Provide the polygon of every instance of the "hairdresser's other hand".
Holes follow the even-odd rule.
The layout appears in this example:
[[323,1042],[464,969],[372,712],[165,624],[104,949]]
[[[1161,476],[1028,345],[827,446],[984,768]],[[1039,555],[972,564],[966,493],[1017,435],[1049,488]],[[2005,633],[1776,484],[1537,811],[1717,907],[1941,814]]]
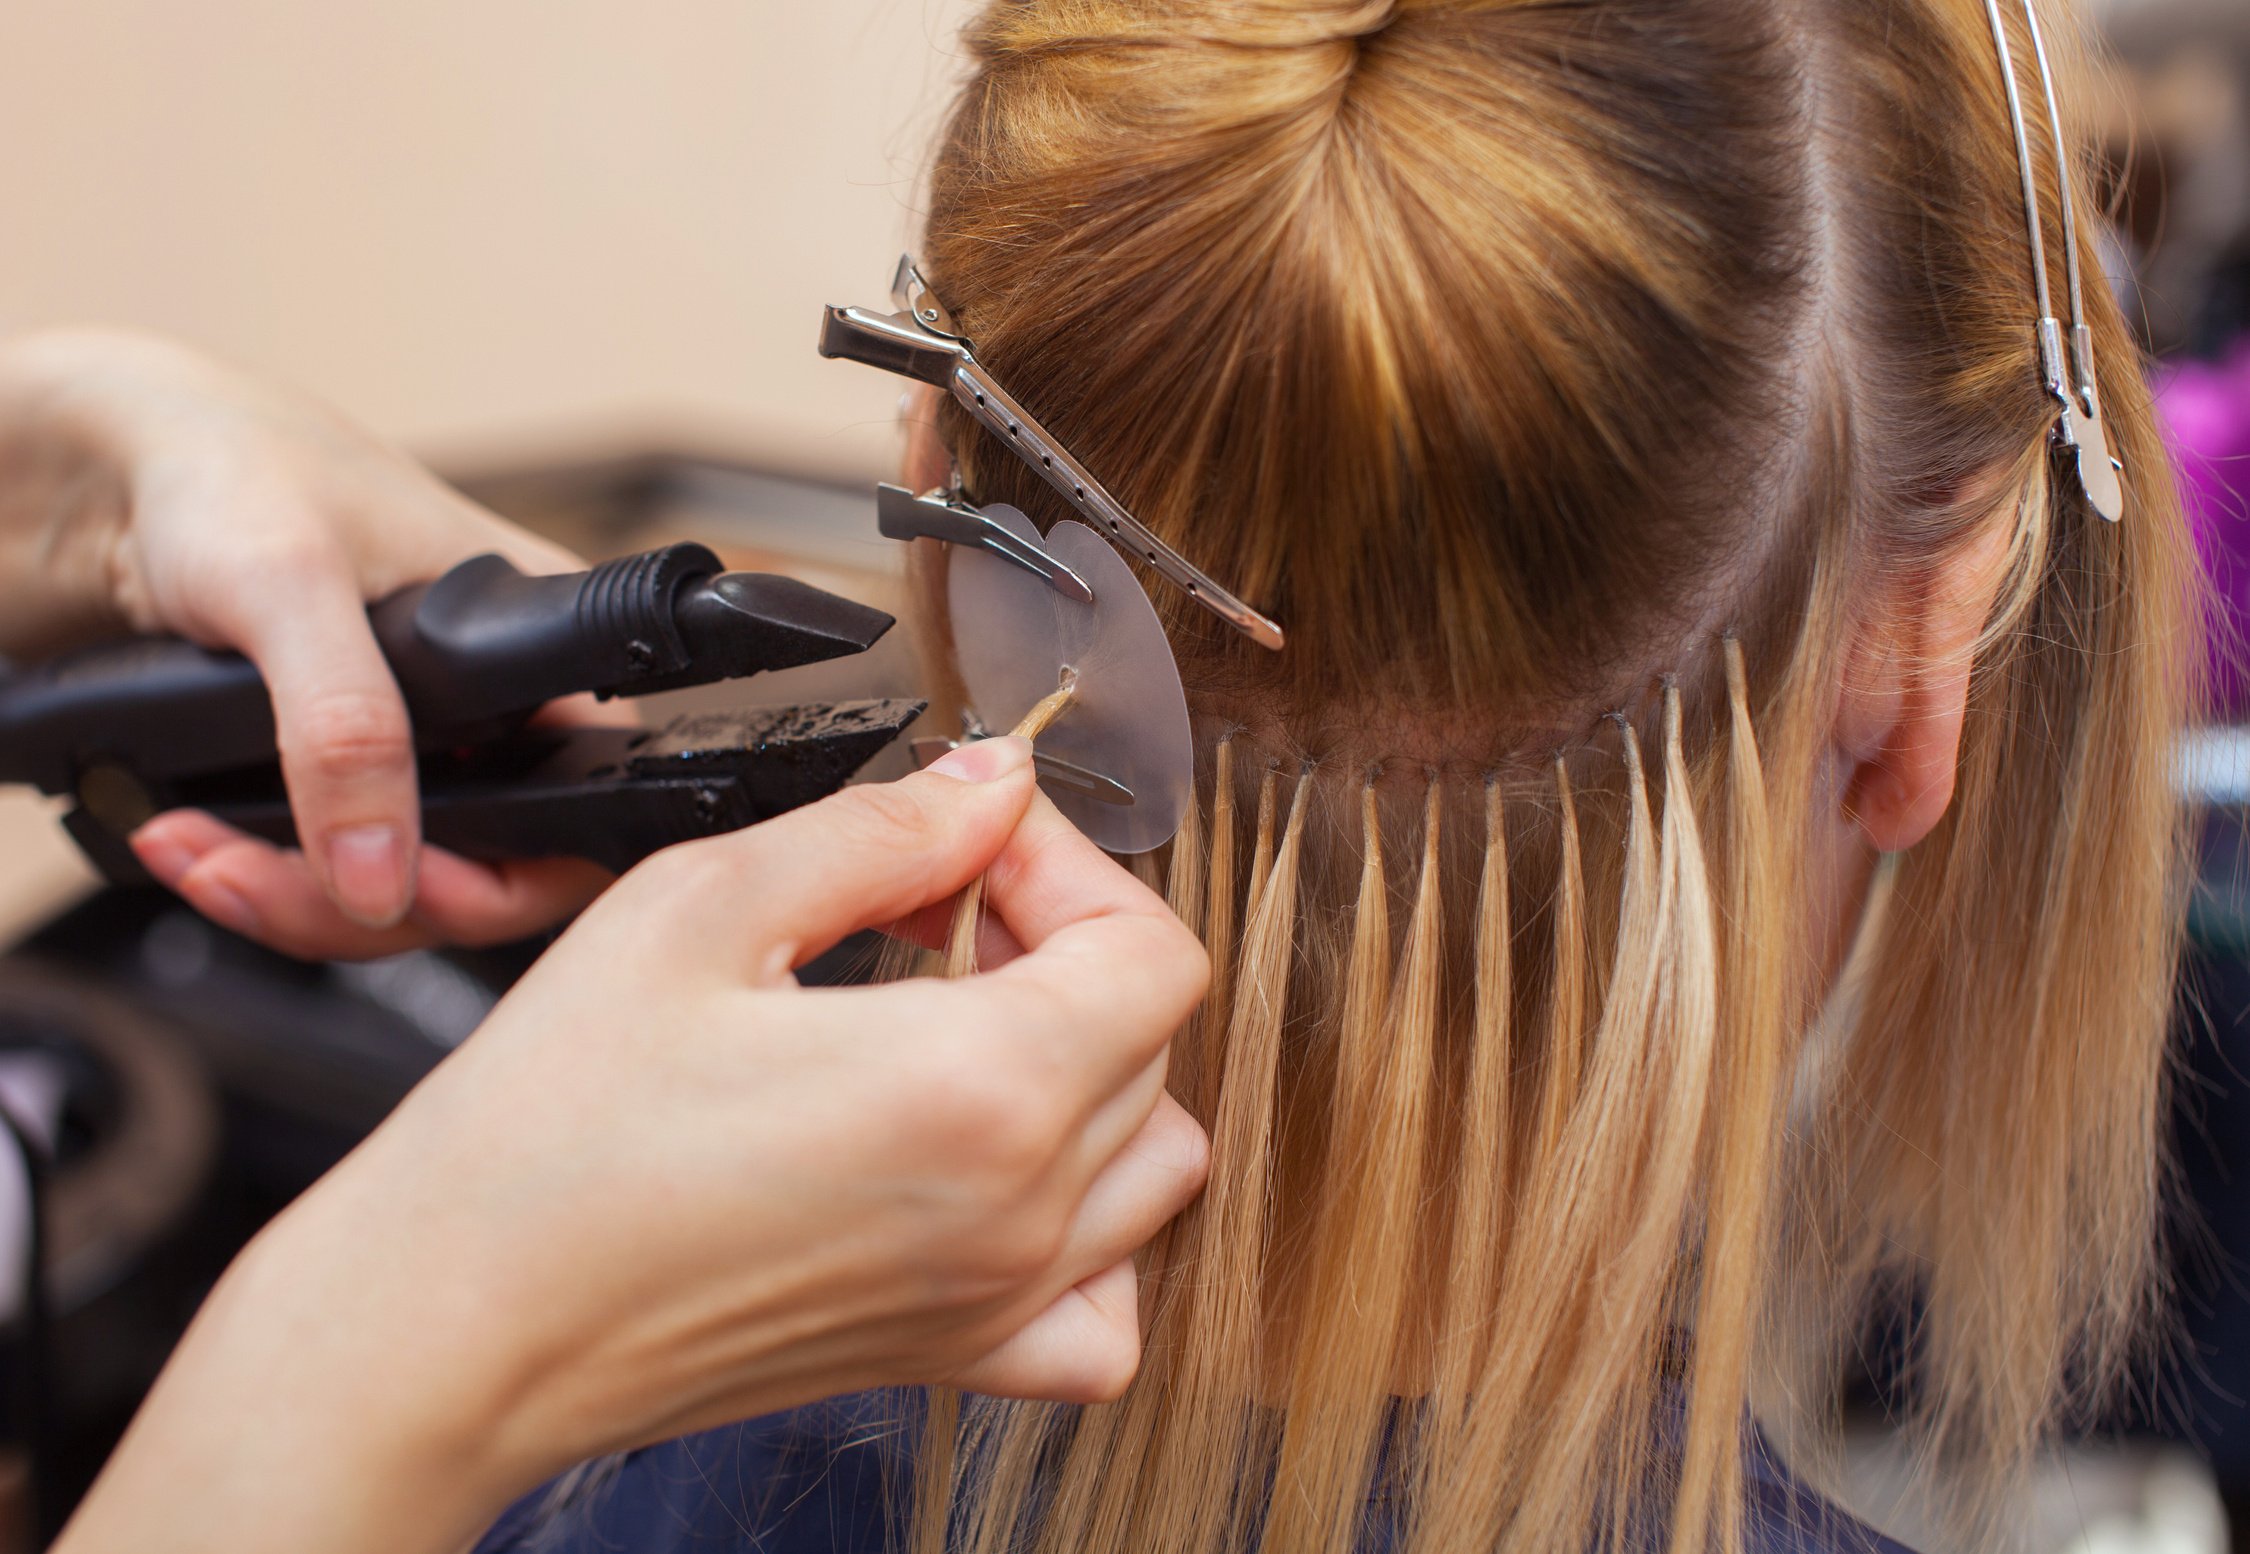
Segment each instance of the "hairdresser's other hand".
[[497,551],[530,572],[569,570],[582,563],[457,495],[415,463],[324,409],[162,341],[119,332],[71,331],[34,335],[0,349],[0,589],[8,598],[0,652],[24,658],[117,631],[168,632],[247,653],[272,689],[284,772],[305,852],[277,850],[192,813],[158,817],[133,839],[144,865],[214,920],[301,956],[377,955],[435,939],[486,941],[522,935],[583,904],[607,879],[588,865],[551,861],[497,869],[421,849],[407,713],[363,615],[365,602],[483,551]]
[[[1204,1137],[1162,1089],[1169,1038],[1203,994],[1209,969],[1201,947],[1156,897],[1081,837],[1034,789],[1025,741],[993,739],[889,787],[858,787],[747,832],[672,849],[628,874],[574,925],[492,1016],[359,1150],[265,1232],[219,1285],[61,1549],[145,1548],[137,1506],[215,1550],[460,1548],[515,1495],[582,1458],[871,1385],[934,1382],[1072,1401],[1115,1396],[1139,1359],[1132,1255],[1201,1187]],[[953,894],[994,861],[988,901],[1022,951],[1002,968],[965,979],[806,991],[790,971],[857,928],[897,921]]]

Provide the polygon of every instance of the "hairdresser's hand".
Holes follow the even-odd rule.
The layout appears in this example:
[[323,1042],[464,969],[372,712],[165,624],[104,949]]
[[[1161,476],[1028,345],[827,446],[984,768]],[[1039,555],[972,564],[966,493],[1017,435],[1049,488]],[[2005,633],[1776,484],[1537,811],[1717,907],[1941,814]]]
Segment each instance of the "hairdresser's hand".
[[[890,787],[860,787],[747,832],[673,849],[630,873],[579,920],[494,1014],[355,1154],[273,1225],[222,1281],[61,1548],[389,1551],[460,1548],[512,1497],[581,1458],[852,1389],[920,1381],[1071,1401],[1115,1396],[1138,1363],[1133,1255],[1201,1186],[1203,1135],[1162,1091],[1168,1040],[1206,988],[1203,950],[1155,896],[1103,856],[1034,792],[1024,741],[994,739]],[[895,922],[951,895],[990,864],[990,904],[1020,951],[1001,968],[961,980],[803,991],[790,970],[857,928]]]
[[27,657],[110,632],[168,632],[247,653],[272,688],[286,783],[306,850],[284,852],[190,813],[157,818],[133,839],[137,854],[156,875],[216,921],[299,955],[381,954],[435,938],[481,942],[521,935],[583,904],[607,879],[589,865],[550,861],[494,868],[422,848],[406,711],[365,620],[364,602],[489,550],[532,572],[567,570],[581,563],[458,496],[414,463],[323,410],[154,338],[80,330],[32,336],[0,350],[0,654]]

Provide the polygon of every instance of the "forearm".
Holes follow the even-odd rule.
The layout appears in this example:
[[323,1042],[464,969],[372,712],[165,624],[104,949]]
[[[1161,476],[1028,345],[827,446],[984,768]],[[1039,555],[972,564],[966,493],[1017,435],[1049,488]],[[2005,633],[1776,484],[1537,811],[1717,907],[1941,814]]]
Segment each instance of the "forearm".
[[110,1461],[56,1546],[56,1554],[242,1554],[459,1554],[520,1493],[544,1475],[546,1464],[507,1466],[491,1401],[474,1393],[476,1371],[443,1355],[443,1311],[389,1289],[375,1268],[385,1251],[365,1243],[340,1256],[332,1248],[352,1229],[284,1223],[246,1252],[210,1297]]
[[123,338],[77,333],[48,333],[0,343],[0,656],[32,657],[120,627],[110,582],[111,558],[130,511],[130,479],[115,438],[89,401],[84,382],[96,356]]

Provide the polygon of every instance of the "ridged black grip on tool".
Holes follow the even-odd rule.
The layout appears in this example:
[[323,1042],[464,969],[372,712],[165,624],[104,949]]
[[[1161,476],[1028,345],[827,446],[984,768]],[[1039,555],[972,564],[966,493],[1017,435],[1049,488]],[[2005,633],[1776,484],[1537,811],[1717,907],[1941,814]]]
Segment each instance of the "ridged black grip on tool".
[[466,735],[522,715],[561,696],[589,690],[610,695],[679,674],[689,663],[688,649],[674,620],[675,605],[683,585],[718,574],[722,564],[701,545],[679,544],[605,563],[584,573],[528,578],[496,554],[461,563],[433,582],[392,595],[370,610],[371,621],[418,730]]

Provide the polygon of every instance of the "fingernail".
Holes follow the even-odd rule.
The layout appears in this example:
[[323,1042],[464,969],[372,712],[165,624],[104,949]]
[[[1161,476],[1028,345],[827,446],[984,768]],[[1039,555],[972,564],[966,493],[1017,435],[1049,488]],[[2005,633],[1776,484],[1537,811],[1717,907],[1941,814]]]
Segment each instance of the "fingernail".
[[402,841],[396,829],[382,825],[344,828],[330,835],[327,854],[330,884],[343,913],[366,927],[388,927],[397,921],[407,906],[406,863]]
[[199,855],[174,841],[162,839],[143,839],[136,837],[133,842],[133,851],[146,870],[159,882],[167,887],[176,889],[182,879],[195,864]]
[[1020,769],[1032,759],[1031,741],[1012,736],[972,740],[939,758],[927,770],[961,781],[975,783],[995,781]]
[[182,893],[187,902],[206,918],[243,937],[257,937],[260,930],[259,918],[247,899],[220,881],[204,879],[190,882]]

